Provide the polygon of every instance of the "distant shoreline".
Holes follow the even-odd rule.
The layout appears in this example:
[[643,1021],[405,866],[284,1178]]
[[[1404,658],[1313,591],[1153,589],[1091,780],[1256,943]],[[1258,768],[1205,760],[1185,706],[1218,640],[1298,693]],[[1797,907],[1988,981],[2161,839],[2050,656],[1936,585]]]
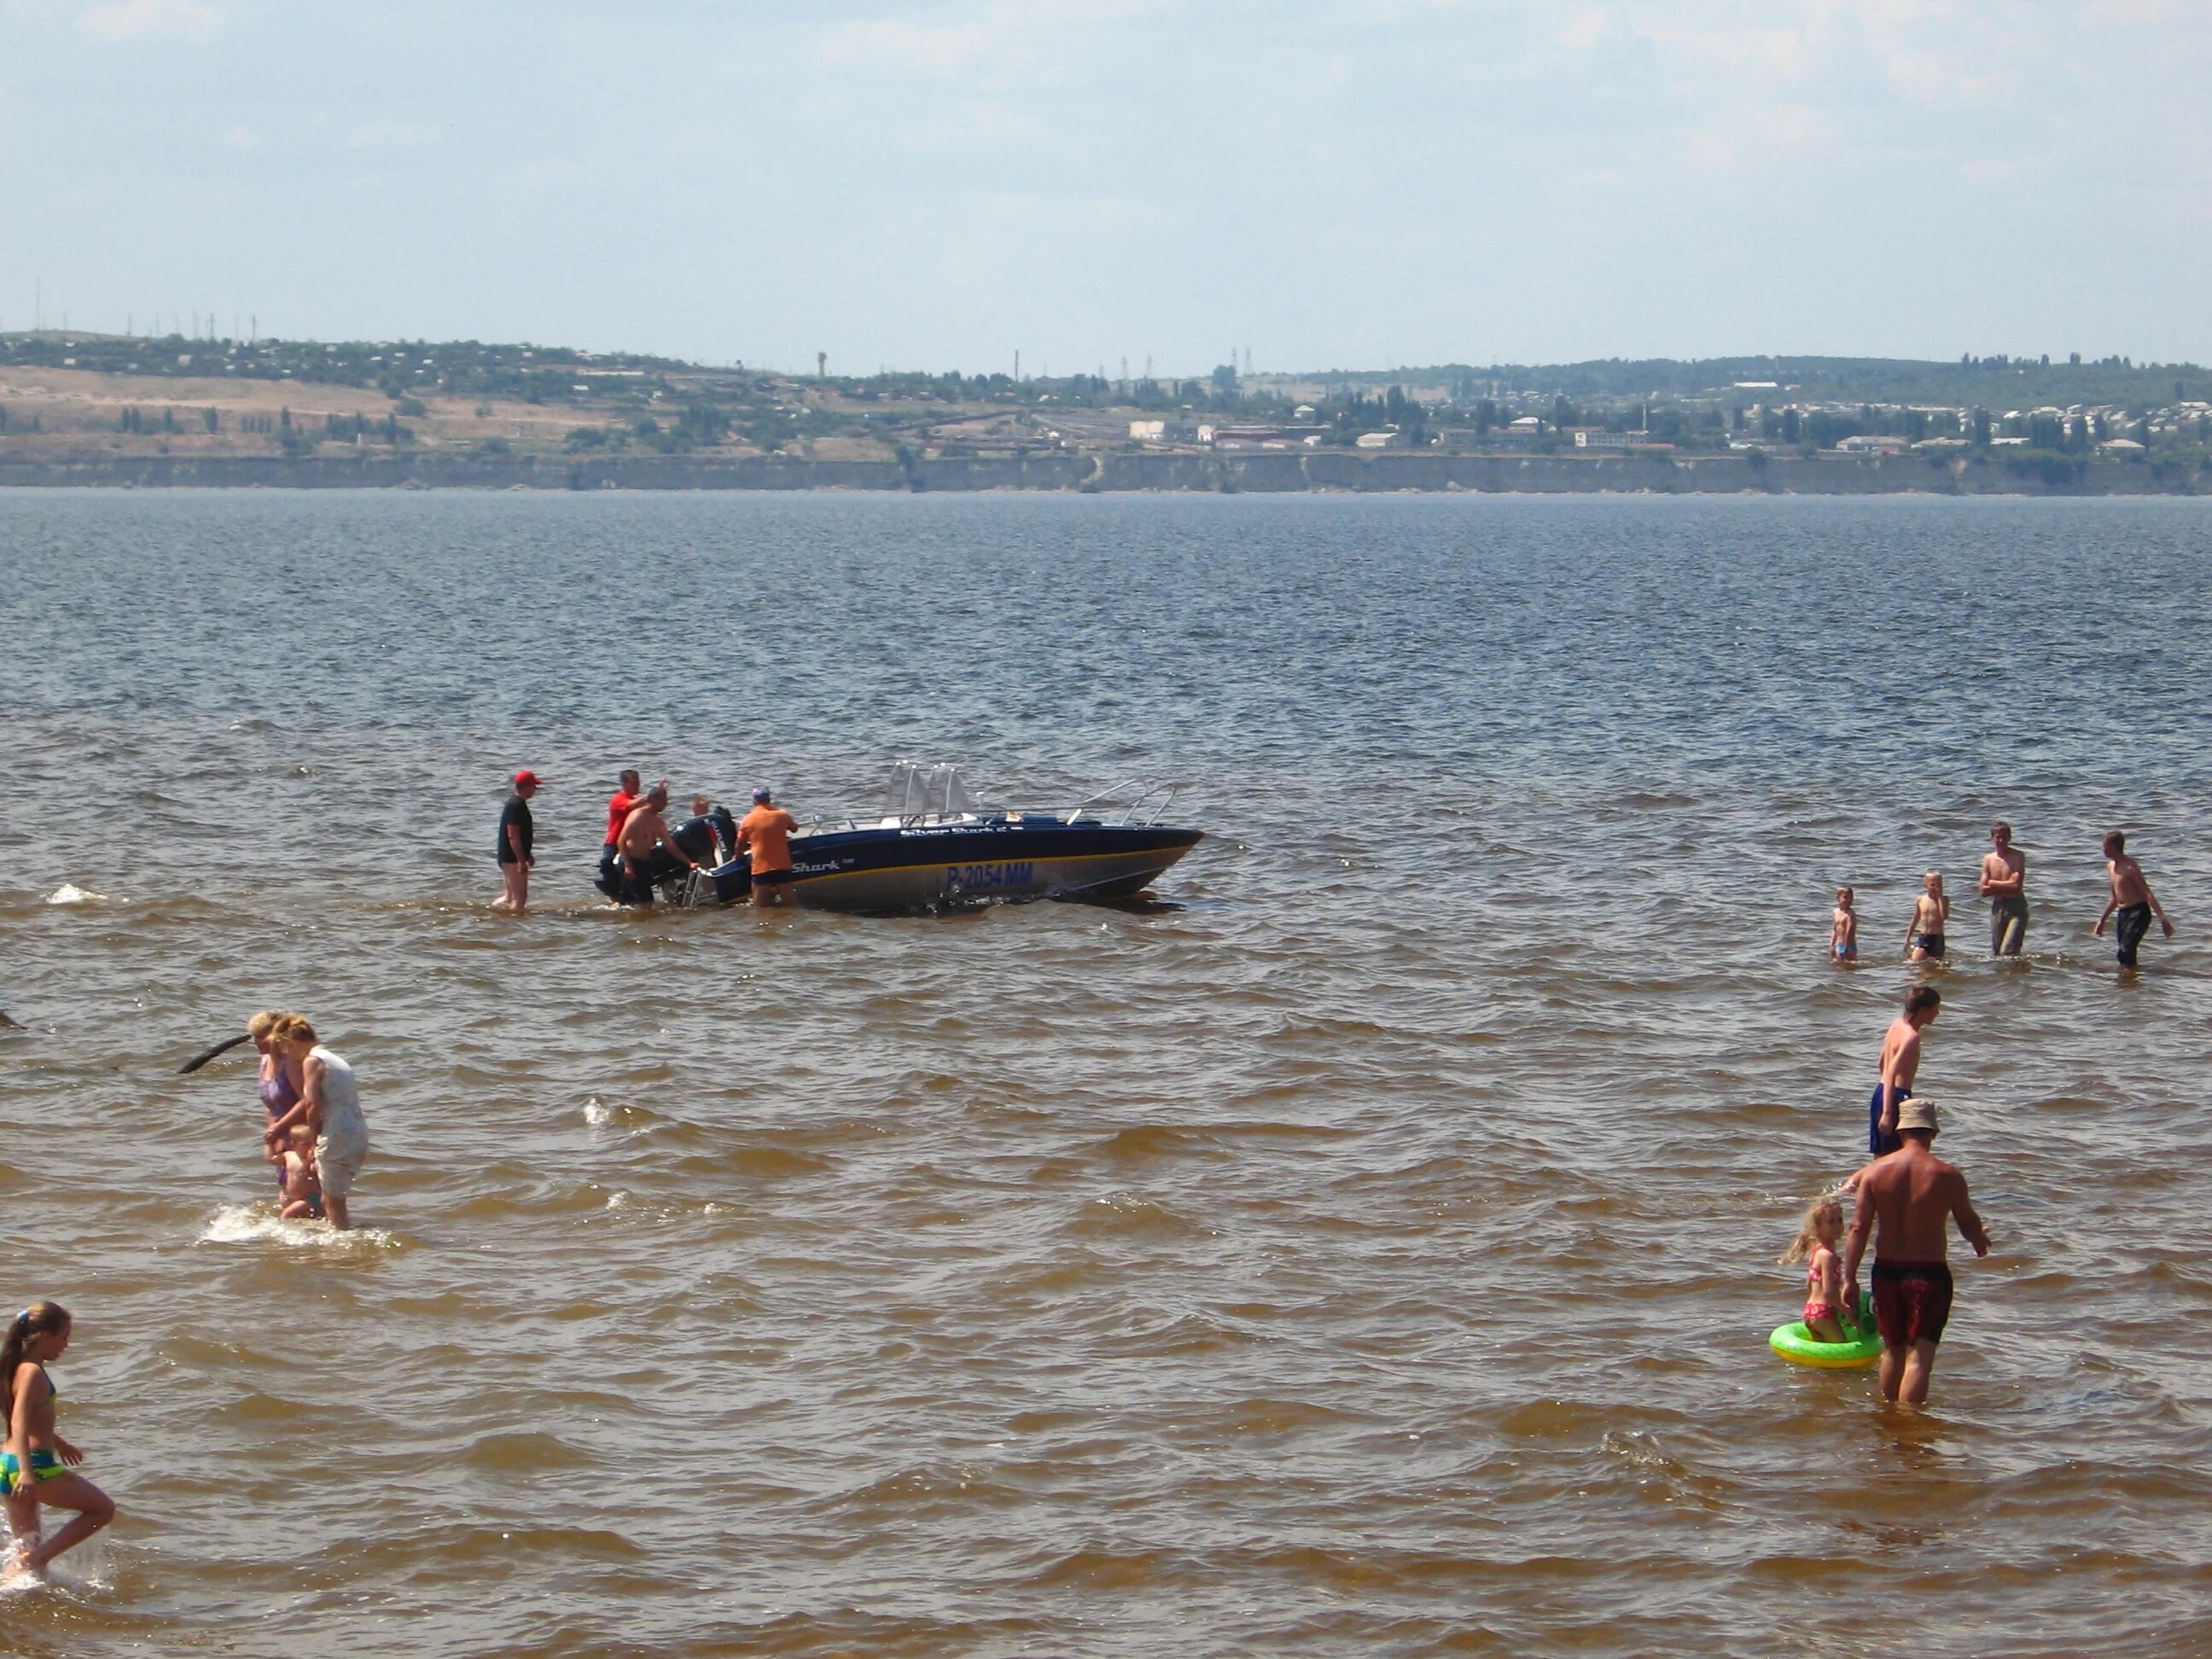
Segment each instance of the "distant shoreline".
[[2009,466],[1999,460],[1891,456],[1580,456],[1310,451],[1304,453],[1060,453],[896,460],[809,460],[779,457],[636,456],[597,458],[373,453],[299,458],[161,455],[40,460],[0,459],[0,488],[170,488],[729,490],[846,490],[922,493],[1012,490],[1074,493],[1391,493],[2128,495],[2212,495],[2212,468],[2162,467],[2142,461],[2085,459],[2062,465]]

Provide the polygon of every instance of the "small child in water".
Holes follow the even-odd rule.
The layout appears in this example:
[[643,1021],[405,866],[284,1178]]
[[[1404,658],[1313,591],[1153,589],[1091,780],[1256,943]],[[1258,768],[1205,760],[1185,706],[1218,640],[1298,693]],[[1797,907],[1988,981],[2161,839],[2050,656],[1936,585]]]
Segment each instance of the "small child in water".
[[1791,1265],[1801,1260],[1808,1261],[1807,1296],[1802,1320],[1814,1340],[1839,1343],[1851,1339],[1846,1326],[1841,1263],[1836,1247],[1844,1228],[1842,1206],[1833,1198],[1821,1198],[1810,1206],[1789,1249],[1778,1259],[1781,1265]]
[[283,1205],[280,1219],[310,1218],[320,1214],[316,1201],[318,1188],[313,1157],[315,1139],[314,1131],[305,1122],[295,1123],[287,1133],[280,1160],[283,1172]]
[[1906,960],[1915,962],[1944,957],[1946,951],[1945,927],[1950,914],[1950,902],[1944,894],[1942,873],[1930,870],[1923,877],[1923,892],[1916,898],[1913,915],[1905,936]]
[[1856,960],[1856,919],[1854,889],[1846,885],[1838,888],[1832,918],[1831,951],[1833,959],[1840,963]]

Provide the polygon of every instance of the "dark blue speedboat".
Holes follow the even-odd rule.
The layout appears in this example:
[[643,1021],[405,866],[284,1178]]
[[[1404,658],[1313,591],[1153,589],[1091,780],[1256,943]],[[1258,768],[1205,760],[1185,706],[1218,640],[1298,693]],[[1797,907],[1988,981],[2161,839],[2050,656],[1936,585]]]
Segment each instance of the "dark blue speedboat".
[[[990,901],[1050,898],[1085,900],[1127,898],[1139,894],[1203,838],[1201,831],[1160,824],[1173,793],[1141,788],[1125,799],[1110,823],[1096,805],[1121,794],[1113,790],[1064,811],[979,808],[971,801],[955,768],[902,764],[895,768],[887,811],[873,818],[835,818],[817,822],[790,837],[795,902],[811,908],[878,914],[911,912]],[[737,901],[750,891],[747,860],[742,856],[696,877],[679,871],[661,884],[672,902],[707,906]]]

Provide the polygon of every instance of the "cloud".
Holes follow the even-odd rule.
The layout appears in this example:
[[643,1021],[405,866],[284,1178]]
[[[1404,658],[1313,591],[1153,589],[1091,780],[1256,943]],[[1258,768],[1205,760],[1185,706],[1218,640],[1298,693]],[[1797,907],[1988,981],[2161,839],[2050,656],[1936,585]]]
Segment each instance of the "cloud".
[[436,128],[428,124],[386,119],[369,122],[354,129],[344,140],[348,148],[356,149],[399,149],[420,148],[436,143],[439,134]]
[[263,142],[258,135],[243,125],[232,125],[223,134],[221,141],[227,148],[242,151],[258,149]]
[[210,40],[220,31],[223,19],[220,9],[198,0],[108,0],[88,8],[80,15],[79,26],[88,33],[112,43],[153,39]]

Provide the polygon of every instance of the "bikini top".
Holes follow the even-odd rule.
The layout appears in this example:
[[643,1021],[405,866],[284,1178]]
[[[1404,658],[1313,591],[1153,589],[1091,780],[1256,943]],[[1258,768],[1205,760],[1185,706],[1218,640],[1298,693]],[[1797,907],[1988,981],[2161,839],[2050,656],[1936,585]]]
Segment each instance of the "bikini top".
[[1820,1255],[1824,1251],[1833,1254],[1826,1245],[1816,1245],[1809,1255],[1807,1278],[1808,1291],[1815,1291],[1820,1287],[1820,1274],[1818,1263]]

